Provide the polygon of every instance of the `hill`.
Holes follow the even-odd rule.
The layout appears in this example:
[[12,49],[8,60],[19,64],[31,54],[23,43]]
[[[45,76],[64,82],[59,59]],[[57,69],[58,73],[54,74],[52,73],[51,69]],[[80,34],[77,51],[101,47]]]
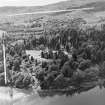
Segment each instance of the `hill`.
[[[86,21],[86,23],[90,25],[91,24],[93,25],[102,23],[104,22],[105,24],[105,0],[90,0],[92,1],[86,0],[66,0],[68,1],[64,1],[53,4],[42,6],[32,6],[26,7],[28,6],[18,7],[13,6],[5,7],[0,7],[0,29],[6,29],[10,27],[17,27],[21,28],[28,27],[33,27],[33,24],[36,28],[36,25],[42,23],[40,24],[47,23],[50,19],[50,21],[57,20],[62,22],[67,23],[69,19],[81,18],[82,20]],[[45,10],[46,11],[58,11],[56,12],[51,12],[45,13]],[[44,12],[44,13],[36,14],[36,12]],[[83,10],[85,9],[83,8],[93,8],[91,9]],[[22,14],[20,15],[14,15],[16,14]],[[60,11],[63,10],[65,11]],[[75,10],[72,10],[73,9]]]
[[59,10],[63,10],[77,8],[81,8],[85,7],[83,8],[90,7],[94,7],[102,10],[105,6],[105,0],[90,0],[92,1],[88,0],[68,0],[66,1],[65,1],[53,4],[42,6],[26,6],[20,7],[12,6],[0,7],[0,14],[3,15],[14,14],[25,13],[29,13],[39,11],[46,11]]

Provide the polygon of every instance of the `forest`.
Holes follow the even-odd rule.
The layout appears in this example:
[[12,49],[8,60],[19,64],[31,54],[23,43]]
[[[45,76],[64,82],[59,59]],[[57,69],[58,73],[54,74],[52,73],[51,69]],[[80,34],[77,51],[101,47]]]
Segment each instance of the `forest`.
[[[44,35],[38,38],[37,39],[34,35],[28,39],[24,39],[22,43],[18,43],[13,46],[9,44],[6,44],[6,51],[7,69],[8,85],[12,85],[13,87],[20,88],[27,88],[40,86],[42,90],[57,89],[65,89],[79,91],[87,90],[96,87],[96,86],[105,87],[105,26],[103,23],[100,30],[94,27],[91,27],[87,29],[83,29],[79,27],[60,27],[56,30],[50,30],[46,31]],[[46,59],[46,61],[39,61],[31,56],[26,54],[26,50],[42,50],[41,55],[41,57]],[[4,80],[4,76],[3,65],[1,61],[0,70],[0,84],[1,86],[5,86]],[[6,38],[6,41],[8,42],[12,39]],[[48,51],[45,50],[48,49]]]

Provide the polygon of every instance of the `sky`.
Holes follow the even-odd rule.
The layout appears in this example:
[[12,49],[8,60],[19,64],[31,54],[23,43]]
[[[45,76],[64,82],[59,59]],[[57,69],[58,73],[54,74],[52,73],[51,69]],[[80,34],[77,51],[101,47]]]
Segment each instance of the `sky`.
[[0,6],[40,6],[49,4],[56,3],[62,1],[67,1],[65,0],[0,0]]

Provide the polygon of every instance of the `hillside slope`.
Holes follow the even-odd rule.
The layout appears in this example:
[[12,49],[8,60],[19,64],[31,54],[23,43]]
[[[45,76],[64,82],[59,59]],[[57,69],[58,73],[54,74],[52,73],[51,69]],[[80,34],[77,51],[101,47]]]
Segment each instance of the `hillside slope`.
[[27,13],[39,11],[43,11],[58,10],[62,10],[76,8],[81,8],[85,7],[83,8],[89,7],[93,7],[98,8],[102,10],[105,6],[105,0],[90,0],[92,1],[88,0],[69,0],[65,1],[53,4],[42,6],[32,6],[26,7],[28,6],[18,7],[12,6],[0,7],[0,13],[1,15],[6,14],[4,15],[12,14],[23,13]]

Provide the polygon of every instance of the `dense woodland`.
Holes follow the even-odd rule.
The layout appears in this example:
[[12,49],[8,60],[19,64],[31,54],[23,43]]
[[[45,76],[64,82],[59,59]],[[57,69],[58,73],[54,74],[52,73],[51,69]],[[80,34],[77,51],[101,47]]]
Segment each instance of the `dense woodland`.
[[[52,50],[57,50],[58,52],[53,59],[55,60],[50,64],[48,64],[44,63],[44,66],[41,73],[39,73],[37,77],[41,84],[42,89],[46,89],[53,88],[53,89],[58,88],[69,88],[69,86],[72,86],[76,88],[84,88],[85,84],[87,87],[87,88],[97,86],[97,84],[105,85],[103,81],[105,76],[104,64],[105,57],[104,59],[105,53],[105,41],[104,43],[105,37],[105,29],[104,25],[102,25],[100,30],[93,28],[86,30],[78,29],[74,29],[70,28],[61,30],[59,33],[60,36],[58,36],[52,37],[47,45],[48,48]],[[69,58],[68,56],[64,54],[62,50],[60,50],[62,46],[68,53],[72,55],[73,56]],[[47,57],[49,58],[51,58],[51,52],[50,50]],[[102,81],[99,83],[100,79]],[[86,84],[87,82],[87,86]]]
[[[100,30],[94,27],[86,29],[80,29],[80,27],[62,27],[64,28],[59,27],[59,29],[51,30],[47,33],[47,30],[44,34],[44,35],[39,38],[37,38],[33,36],[26,40],[25,38],[22,43],[18,43],[13,46],[8,44],[6,47],[7,68],[8,74],[7,73],[8,80],[8,85],[11,85],[18,88],[26,88],[38,85],[44,90],[47,89],[80,89],[78,90],[85,89],[89,89],[99,85],[100,87],[105,86],[105,25],[102,25]],[[42,61],[38,61],[31,56],[26,54],[25,50],[31,50],[33,49],[42,50],[41,57],[50,60],[48,59],[53,60],[49,62],[45,61],[41,62]],[[3,65],[1,62],[0,73],[0,85],[5,85],[4,82],[4,78]],[[46,47],[48,50],[48,52],[46,52]],[[11,41],[8,37],[7,40]],[[53,51],[57,51],[54,54]],[[67,52],[66,54],[63,52]]]

